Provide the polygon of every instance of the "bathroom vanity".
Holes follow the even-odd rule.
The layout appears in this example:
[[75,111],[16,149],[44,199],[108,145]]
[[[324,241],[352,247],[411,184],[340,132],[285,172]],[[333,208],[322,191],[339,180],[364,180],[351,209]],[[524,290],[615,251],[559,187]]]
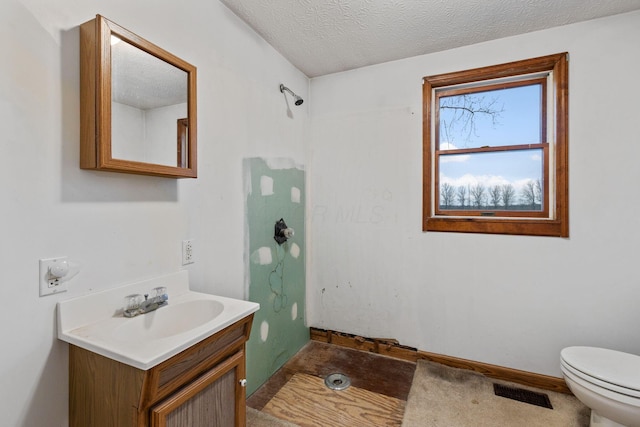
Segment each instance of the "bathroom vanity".
[[[249,338],[254,312],[259,308],[259,304],[189,291],[187,273],[181,272],[175,274],[58,303],[58,337],[69,343],[69,414],[71,427],[101,426],[164,427],[244,426],[246,417],[245,394],[245,343]],[[103,308],[133,293],[143,292],[158,285],[166,287],[169,295],[169,306],[134,318],[125,318],[119,310]]]

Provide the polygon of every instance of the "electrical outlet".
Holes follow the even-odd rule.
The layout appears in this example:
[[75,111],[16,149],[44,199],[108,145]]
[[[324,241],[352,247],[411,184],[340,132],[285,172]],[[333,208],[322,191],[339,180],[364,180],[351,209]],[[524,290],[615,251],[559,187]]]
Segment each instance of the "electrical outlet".
[[182,265],[191,264],[195,262],[194,245],[194,242],[191,238],[190,240],[183,240],[182,245]]
[[67,257],[57,257],[59,258],[41,259],[39,261],[39,291],[40,296],[44,296],[67,291],[67,283],[58,277],[51,273],[52,270],[57,271],[63,263],[67,261]]

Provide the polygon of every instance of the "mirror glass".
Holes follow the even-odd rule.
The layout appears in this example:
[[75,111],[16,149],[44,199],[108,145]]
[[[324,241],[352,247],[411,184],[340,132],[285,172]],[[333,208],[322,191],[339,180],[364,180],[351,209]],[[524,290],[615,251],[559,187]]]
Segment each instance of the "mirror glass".
[[141,174],[180,178],[197,178],[196,107],[196,67],[98,14],[95,19],[83,24],[80,29],[81,126],[80,168]]
[[160,59],[113,35],[111,35],[111,74],[112,82],[111,105],[111,149],[113,158],[178,167],[188,167],[187,129],[188,103],[188,73]]

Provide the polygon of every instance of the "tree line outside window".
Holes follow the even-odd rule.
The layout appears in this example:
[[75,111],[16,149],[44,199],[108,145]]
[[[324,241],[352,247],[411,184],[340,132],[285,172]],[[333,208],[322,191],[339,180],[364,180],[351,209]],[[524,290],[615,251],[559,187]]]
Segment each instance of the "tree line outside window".
[[542,210],[543,187],[540,180],[528,180],[518,192],[513,184],[507,184],[488,186],[480,183],[456,186],[448,183],[440,184],[440,209],[471,210],[527,210],[538,211]]

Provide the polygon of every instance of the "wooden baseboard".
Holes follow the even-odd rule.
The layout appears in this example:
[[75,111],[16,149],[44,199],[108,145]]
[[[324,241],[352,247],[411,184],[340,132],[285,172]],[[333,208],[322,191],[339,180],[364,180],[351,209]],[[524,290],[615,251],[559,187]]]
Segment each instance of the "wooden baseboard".
[[313,340],[337,345],[358,350],[365,351],[409,361],[415,362],[418,358],[416,349],[409,347],[400,345],[396,339],[390,339],[366,338],[350,334],[314,328],[310,328],[311,339]]
[[396,339],[376,338],[367,338],[351,334],[314,328],[310,328],[311,339],[317,341],[328,343],[358,350],[370,352],[386,356],[414,362],[418,360],[427,360],[455,368],[471,370],[492,378],[507,381],[551,391],[571,394],[563,378],[554,377],[475,361],[418,350],[414,348],[400,345]]

